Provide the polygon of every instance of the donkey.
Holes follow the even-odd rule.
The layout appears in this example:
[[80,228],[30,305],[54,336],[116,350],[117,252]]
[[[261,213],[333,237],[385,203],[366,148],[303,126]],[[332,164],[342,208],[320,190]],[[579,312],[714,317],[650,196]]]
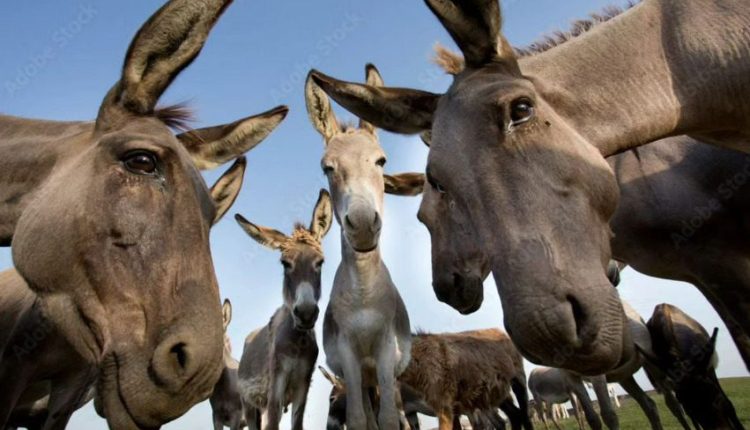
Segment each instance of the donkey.
[[[209,246],[209,230],[218,212],[198,169],[212,167],[238,157],[263,139],[287,115],[285,107],[223,126],[195,130],[176,137],[168,126],[181,123],[185,113],[175,109],[156,109],[157,101],[172,81],[197,57],[213,25],[231,0],[171,0],[160,9],[138,31],[127,52],[119,80],[105,96],[94,122],[55,122],[0,116],[0,245],[12,245],[13,260],[18,273],[35,295],[36,306],[59,336],[69,344],[81,362],[98,369],[96,395],[112,429],[155,428],[175,418],[209,396],[221,371],[222,339],[220,299]],[[5,423],[26,384],[10,366],[0,373],[0,423]]]
[[[329,409],[326,430],[344,430],[346,423],[346,386],[342,379],[329,373],[324,367],[318,366],[324,376],[332,385],[329,401]],[[413,388],[406,384],[399,383],[400,392],[404,414],[411,430],[419,430],[420,426],[418,414],[433,417],[437,417],[435,410],[427,404],[423,396]],[[473,429],[505,429],[505,423],[494,408],[482,411],[476,410],[467,415]],[[454,413],[453,429],[461,428],[459,420],[461,413]],[[373,409],[377,409],[377,404],[373,401]],[[513,406],[506,403],[505,406]]]
[[[453,333],[432,334],[416,333],[412,343],[412,360],[399,380],[419,392],[438,417],[440,430],[452,430],[456,415],[466,414],[471,417],[475,410],[488,411],[501,407],[511,421],[513,429],[533,429],[528,412],[528,395],[522,357],[506,334],[497,328]],[[511,388],[516,396],[519,406],[515,407],[510,396]]]
[[325,190],[321,190],[308,228],[296,224],[291,237],[276,230],[255,225],[238,214],[236,219],[245,232],[260,244],[281,251],[281,262],[284,268],[283,294],[284,304],[274,313],[268,325],[251,333],[246,339],[239,369],[239,388],[248,426],[256,430],[262,425],[264,430],[278,429],[283,409],[292,403],[292,429],[302,430],[307,395],[318,354],[318,348],[314,328],[319,312],[317,304],[321,294],[321,272],[324,259],[321,243],[332,224],[332,205],[329,193]]
[[721,387],[717,378],[715,370],[719,358],[714,350],[719,328],[715,328],[710,338],[703,326],[677,307],[669,304],[660,304],[655,309],[647,324],[654,341],[653,353],[645,353],[646,357],[655,363],[658,368],[664,369],[671,388],[697,429],[719,429],[738,430],[745,429],[737,416],[734,406]]
[[[0,428],[20,422],[37,422],[42,429],[64,429],[73,412],[89,401],[99,372],[98,366],[85,358],[67,337],[62,336],[59,326],[53,323],[43,300],[29,286],[16,270],[0,272],[0,332],[0,383],[4,388],[0,396]],[[245,161],[242,157],[217,182],[210,192],[215,204],[211,211],[215,214],[213,222],[218,222],[230,207],[240,190],[245,169]],[[134,428],[117,424],[113,428]]]
[[[455,210],[474,228],[481,248],[486,252],[502,299],[506,327],[522,352],[536,362],[558,365],[591,375],[604,373],[632,355],[626,335],[625,320],[616,295],[603,273],[611,254],[609,220],[617,206],[618,192],[613,173],[603,158],[669,136],[684,134],[700,135],[710,143],[749,151],[750,111],[746,78],[750,72],[750,10],[744,0],[728,0],[720,4],[707,0],[644,0],[623,14],[544,52],[520,60],[501,32],[500,3],[496,0],[424,0],[464,53],[465,65],[444,95],[406,89],[376,88],[339,81],[313,70],[313,80],[347,109],[375,125],[400,133],[431,132],[432,142],[426,169],[432,183],[456,202]],[[570,351],[564,363],[555,363],[556,351],[555,344]]]
[[231,342],[227,334],[227,329],[232,317],[232,306],[229,299],[225,299],[222,307],[222,311],[224,332],[224,368],[209,400],[212,410],[212,414],[214,430],[222,430],[225,426],[230,428],[230,430],[239,430],[247,426],[244,419],[245,418],[239,391],[238,386],[238,372],[239,362],[232,357],[232,353]]
[[[342,259],[336,273],[329,303],[325,313],[323,340],[328,366],[336,375],[343,376],[349,391],[346,420],[351,429],[376,429],[376,420],[369,400],[368,389],[377,387],[380,397],[377,424],[382,429],[395,429],[399,424],[397,377],[403,372],[409,362],[411,345],[410,323],[406,308],[381,258],[379,240],[382,226],[384,189],[383,170],[386,160],[373,126],[361,120],[358,128],[342,127],[335,117],[328,96],[308,77],[305,90],[306,104],[310,119],[316,130],[324,137],[325,149],[321,164],[328,180],[334,202],[336,219],[341,227]],[[374,65],[366,65],[367,82],[373,85],[382,85],[382,78]]]
[[570,373],[558,368],[540,367],[531,370],[528,381],[528,386],[533,398],[534,407],[539,418],[544,423],[545,429],[550,429],[546,418],[551,417],[553,423],[557,429],[562,430],[553,411],[554,406],[570,401],[573,407],[574,413],[579,429],[584,429],[582,412],[577,393],[586,390],[580,383],[580,379],[572,378]]

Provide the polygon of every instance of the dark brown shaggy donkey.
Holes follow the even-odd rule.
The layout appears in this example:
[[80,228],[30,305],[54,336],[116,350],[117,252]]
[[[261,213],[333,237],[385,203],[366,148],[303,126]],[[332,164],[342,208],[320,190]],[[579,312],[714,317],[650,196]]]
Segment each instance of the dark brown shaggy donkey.
[[[497,328],[456,333],[431,334],[421,333],[414,336],[412,344],[412,357],[409,365],[399,379],[422,394],[426,402],[435,412],[438,418],[440,430],[452,430],[455,414],[471,414],[476,410],[486,411],[500,406],[509,416],[513,429],[532,428],[528,412],[528,395],[522,357],[506,334]],[[509,408],[511,388],[517,398],[520,408]]]
[[[157,101],[174,79],[197,57],[210,31],[231,0],[171,0],[151,17],[136,35],[127,52],[120,77],[103,99],[95,122],[52,122],[0,116],[0,245],[12,245],[14,265],[35,296],[43,316],[84,362],[98,369],[97,397],[112,429],[156,428],[180,415],[209,396],[221,370],[223,348],[220,299],[209,246],[209,231],[218,211],[198,170],[232,160],[262,140],[286,116],[286,107],[221,126],[175,136],[168,126],[182,117],[173,111],[156,110]],[[26,385],[11,366],[0,371],[0,426],[4,425]]]

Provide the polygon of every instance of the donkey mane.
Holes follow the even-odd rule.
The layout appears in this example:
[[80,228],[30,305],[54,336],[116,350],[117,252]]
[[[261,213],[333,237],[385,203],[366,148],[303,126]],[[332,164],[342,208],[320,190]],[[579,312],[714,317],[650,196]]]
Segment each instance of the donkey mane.
[[[611,6],[605,7],[601,13],[591,13],[588,19],[575,20],[568,31],[563,31],[559,30],[543,36],[538,40],[525,47],[519,48],[514,48],[515,54],[520,58],[532,56],[549,50],[563,44],[584,34],[600,24],[607,22],[616,17],[640,3],[641,0],[629,0],[625,7]],[[465,69],[465,62],[462,55],[454,52],[438,43],[435,44],[435,55],[433,58],[433,62],[443,69],[447,74],[456,75]]]
[[178,132],[189,132],[193,128],[189,124],[195,120],[194,110],[185,102],[175,104],[162,107],[157,107],[154,111],[153,116],[164,123],[168,127]]
[[292,246],[293,244],[298,243],[304,244],[310,246],[322,254],[323,253],[321,245],[319,241],[315,239],[308,229],[304,225],[300,223],[296,223],[293,231],[287,242],[282,245],[282,251]]

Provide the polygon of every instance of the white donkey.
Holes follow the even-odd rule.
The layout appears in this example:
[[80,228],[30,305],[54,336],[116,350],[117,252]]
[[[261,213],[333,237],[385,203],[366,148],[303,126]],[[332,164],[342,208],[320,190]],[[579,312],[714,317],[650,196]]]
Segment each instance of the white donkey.
[[[386,160],[373,126],[361,120],[357,128],[342,126],[336,119],[327,95],[308,77],[305,92],[307,107],[311,122],[325,140],[325,151],[322,161],[322,168],[328,179],[334,203],[336,219],[341,227],[342,245],[342,261],[336,273],[329,304],[324,319],[323,342],[329,368],[336,374],[343,377],[349,390],[347,404],[346,421],[350,429],[398,429],[400,396],[396,379],[406,367],[410,358],[411,340],[410,323],[405,306],[381,258],[379,240],[382,224],[384,192],[383,166]],[[371,85],[382,85],[382,79],[374,66],[368,64],[366,68],[367,82]],[[369,398],[377,391],[380,398],[377,422]]]

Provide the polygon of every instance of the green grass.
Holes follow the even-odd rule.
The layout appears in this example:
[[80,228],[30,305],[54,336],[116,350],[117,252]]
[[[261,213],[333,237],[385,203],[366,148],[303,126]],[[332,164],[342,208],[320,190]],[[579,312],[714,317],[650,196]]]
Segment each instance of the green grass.
[[[720,381],[722,386],[734,405],[738,416],[745,427],[750,428],[750,378],[727,378]],[[617,411],[620,421],[620,430],[645,430],[650,429],[648,421],[637,403],[630,398],[621,402],[622,407]],[[653,394],[652,396],[657,402],[661,419],[665,430],[683,430],[678,422],[667,408],[661,395]],[[561,422],[561,427],[567,430],[578,430],[575,420],[571,415],[571,418]],[[544,425],[540,423],[534,426],[544,430]],[[555,428],[550,422],[550,429]]]

